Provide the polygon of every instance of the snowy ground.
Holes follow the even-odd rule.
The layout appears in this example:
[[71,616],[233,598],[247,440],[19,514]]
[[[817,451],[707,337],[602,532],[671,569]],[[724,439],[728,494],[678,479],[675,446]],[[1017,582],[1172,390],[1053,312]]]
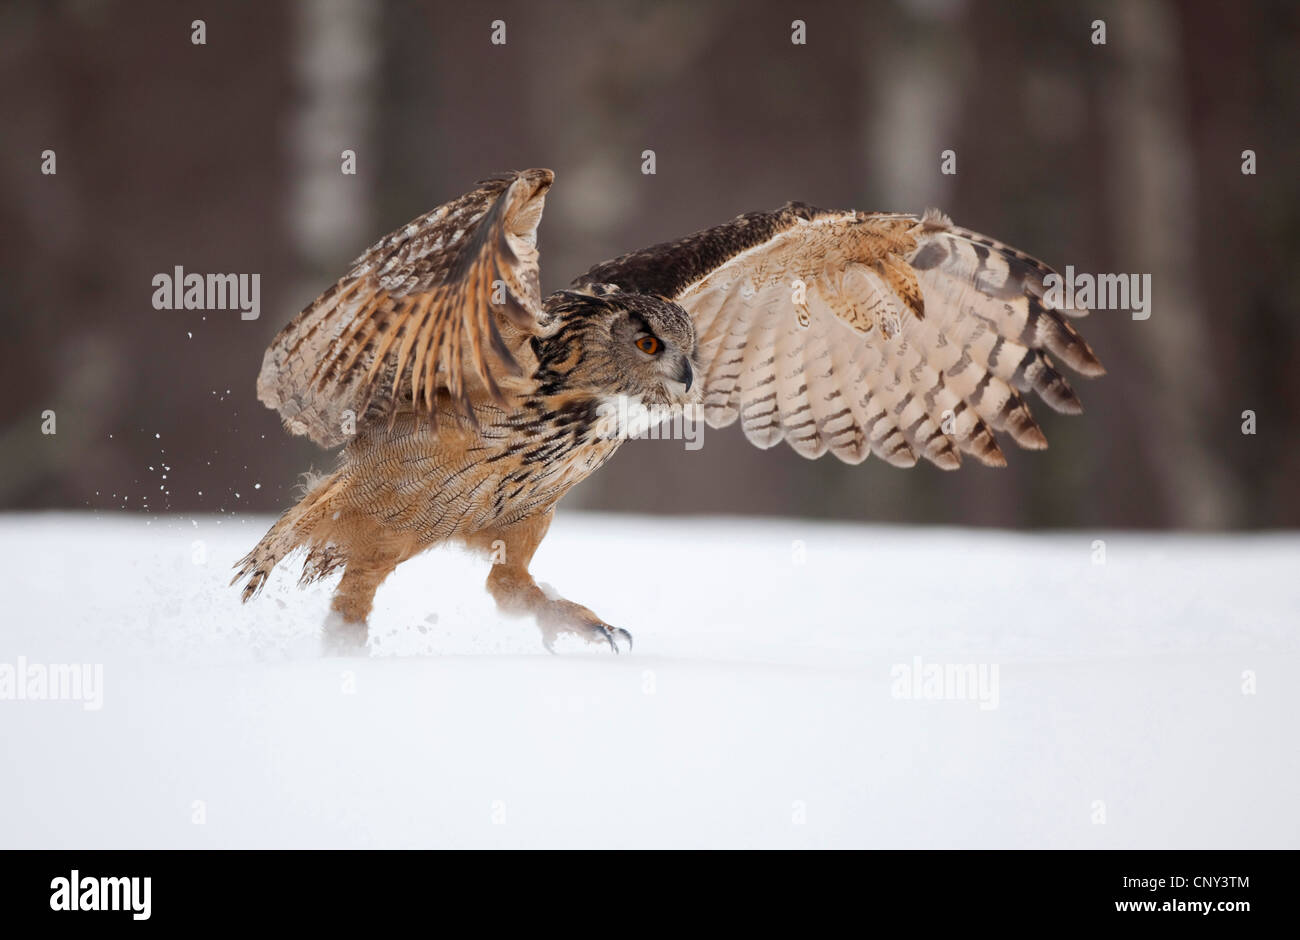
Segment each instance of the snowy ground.
[[[103,664],[102,708],[75,701],[0,700],[0,847],[192,847],[281,846],[1300,847],[1300,536],[1182,537],[1095,533],[1041,535],[706,519],[665,521],[561,512],[533,567],[538,577],[636,635],[631,656],[578,645],[548,656],[529,622],[499,619],[482,587],[484,563],[447,551],[409,561],[381,590],[373,623],[377,638],[369,658],[322,657],[316,640],[329,588],[295,589],[296,572],[279,571],[261,599],[244,607],[226,584],[231,563],[258,539],[270,519],[0,515],[0,560],[10,597],[0,627],[0,665]],[[983,672],[985,687],[939,687],[940,701],[900,697],[919,659],[922,692],[928,664]]]

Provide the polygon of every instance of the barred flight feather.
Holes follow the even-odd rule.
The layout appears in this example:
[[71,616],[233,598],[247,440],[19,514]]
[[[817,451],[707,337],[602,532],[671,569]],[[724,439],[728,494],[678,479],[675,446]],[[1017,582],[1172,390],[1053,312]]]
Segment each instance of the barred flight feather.
[[600,264],[574,284],[604,283],[628,291],[654,292],[674,299],[692,315],[699,335],[706,419],[717,428],[739,420],[748,439],[763,448],[784,440],[809,459],[829,451],[850,464],[873,452],[896,466],[911,466],[920,457],[948,470],[959,466],[963,452],[993,467],[1006,464],[993,432],[1004,432],[1021,447],[1041,450],[1047,443],[1021,392],[1033,392],[1054,410],[1072,414],[1082,410],[1078,397],[1052,357],[1084,376],[1101,375],[1103,366],[1068,319],[1086,314],[1084,309],[1053,310],[1046,301],[1045,278],[1054,272],[1041,262],[994,239],[957,227],[936,209],[914,215],[825,210],[794,202],[775,212],[747,214],[721,226]]

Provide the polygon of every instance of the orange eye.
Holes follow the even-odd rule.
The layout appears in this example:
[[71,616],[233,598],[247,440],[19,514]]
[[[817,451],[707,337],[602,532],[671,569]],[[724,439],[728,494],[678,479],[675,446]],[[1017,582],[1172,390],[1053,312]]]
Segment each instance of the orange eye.
[[656,337],[647,335],[640,338],[635,341],[636,347],[641,351],[649,355],[657,355],[661,347],[660,342]]

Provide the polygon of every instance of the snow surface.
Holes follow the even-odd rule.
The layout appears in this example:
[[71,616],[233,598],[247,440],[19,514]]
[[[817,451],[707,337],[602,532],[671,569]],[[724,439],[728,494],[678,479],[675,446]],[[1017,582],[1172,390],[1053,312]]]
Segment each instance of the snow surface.
[[[0,558],[9,599],[0,628],[0,663],[103,663],[103,708],[72,701],[0,701],[0,847],[654,846],[889,847],[1300,847],[1300,582],[1300,535],[1205,537],[1102,533],[1039,534],[714,519],[658,520],[561,512],[533,567],[538,577],[636,635],[635,652],[621,656],[575,642],[555,657],[543,651],[531,622],[499,618],[482,587],[486,563],[453,551],[436,551],[404,564],[379,593],[370,657],[322,656],[318,636],[331,584],[296,589],[296,568],[278,570],[262,598],[243,607],[228,584],[230,565],[260,537],[270,518],[0,515]],[[901,699],[894,669],[913,665],[921,663],[998,665],[997,708],[968,699]],[[1105,564],[1094,564],[1095,539],[1105,540]]]

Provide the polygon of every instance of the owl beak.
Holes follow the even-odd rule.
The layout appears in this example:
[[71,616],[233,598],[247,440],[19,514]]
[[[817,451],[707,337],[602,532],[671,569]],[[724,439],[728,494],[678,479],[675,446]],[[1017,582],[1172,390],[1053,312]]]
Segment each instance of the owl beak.
[[682,356],[678,371],[674,377],[676,381],[680,382],[685,386],[685,390],[689,391],[692,386],[694,378],[694,373],[690,361],[687,357]]

